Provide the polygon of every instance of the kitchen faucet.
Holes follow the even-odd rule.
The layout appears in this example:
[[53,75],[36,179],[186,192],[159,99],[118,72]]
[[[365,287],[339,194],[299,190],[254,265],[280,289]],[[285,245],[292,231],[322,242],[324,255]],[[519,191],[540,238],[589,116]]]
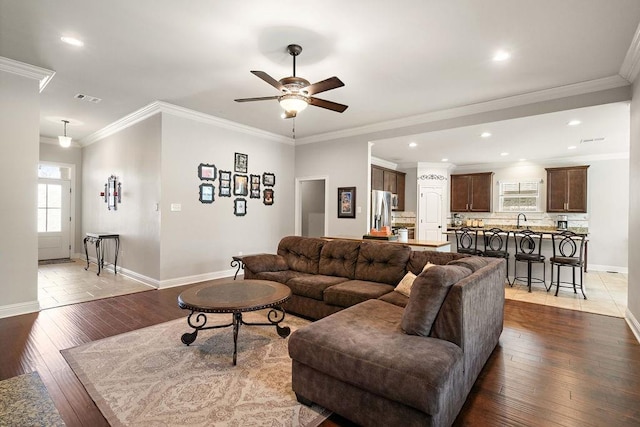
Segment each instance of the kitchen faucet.
[[517,229],[520,229],[520,216],[522,216],[524,217],[524,221],[527,222],[527,219],[525,214],[523,213],[519,213],[517,217]]

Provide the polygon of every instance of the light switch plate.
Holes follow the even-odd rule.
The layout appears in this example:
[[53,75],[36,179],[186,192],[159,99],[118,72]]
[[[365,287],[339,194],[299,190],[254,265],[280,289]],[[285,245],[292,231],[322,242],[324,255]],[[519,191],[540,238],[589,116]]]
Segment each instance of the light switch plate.
[[181,204],[179,203],[172,203],[171,206],[171,211],[176,212],[181,211]]

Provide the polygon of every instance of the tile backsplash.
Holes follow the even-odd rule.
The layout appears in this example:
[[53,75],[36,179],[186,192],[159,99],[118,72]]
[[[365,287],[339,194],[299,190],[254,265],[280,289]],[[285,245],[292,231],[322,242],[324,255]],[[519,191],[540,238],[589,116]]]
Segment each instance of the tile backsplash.
[[392,211],[392,226],[400,225],[407,226],[415,226],[416,222],[416,212],[400,211]]
[[[518,213],[495,212],[489,213],[461,213],[460,216],[463,220],[468,218],[473,219],[483,219],[485,227],[493,225],[516,225]],[[532,212],[528,213],[524,212],[527,219],[525,223],[522,218],[519,225],[549,227],[555,227],[557,224],[557,216],[560,214],[541,212]],[[568,227],[573,228],[589,228],[589,215],[585,213],[575,214],[565,214],[568,218]],[[446,219],[450,226],[453,222],[453,214]]]

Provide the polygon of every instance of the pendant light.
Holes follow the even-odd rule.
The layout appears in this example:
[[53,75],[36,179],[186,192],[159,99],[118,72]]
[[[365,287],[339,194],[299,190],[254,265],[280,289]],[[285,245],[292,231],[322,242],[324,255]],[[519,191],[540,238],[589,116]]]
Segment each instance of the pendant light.
[[64,124],[64,136],[59,136],[59,143],[61,147],[66,148],[70,147],[72,138],[67,136],[66,132],[66,128],[69,121],[67,120],[61,120]]

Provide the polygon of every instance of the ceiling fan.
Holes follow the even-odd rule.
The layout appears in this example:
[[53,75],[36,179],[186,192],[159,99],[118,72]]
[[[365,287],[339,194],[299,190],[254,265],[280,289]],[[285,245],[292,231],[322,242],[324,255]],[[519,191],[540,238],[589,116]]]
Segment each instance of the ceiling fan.
[[278,100],[284,111],[282,115],[283,118],[294,118],[300,112],[310,105],[316,106],[341,113],[346,110],[349,106],[314,97],[313,95],[344,86],[344,84],[339,78],[334,76],[319,82],[311,84],[305,79],[296,76],[296,57],[302,52],[302,47],[295,44],[287,45],[287,51],[293,58],[293,76],[276,80],[266,73],[262,71],[252,71],[250,72],[260,78],[280,91],[281,95],[262,97],[235,99],[236,102],[245,102],[269,100]]

